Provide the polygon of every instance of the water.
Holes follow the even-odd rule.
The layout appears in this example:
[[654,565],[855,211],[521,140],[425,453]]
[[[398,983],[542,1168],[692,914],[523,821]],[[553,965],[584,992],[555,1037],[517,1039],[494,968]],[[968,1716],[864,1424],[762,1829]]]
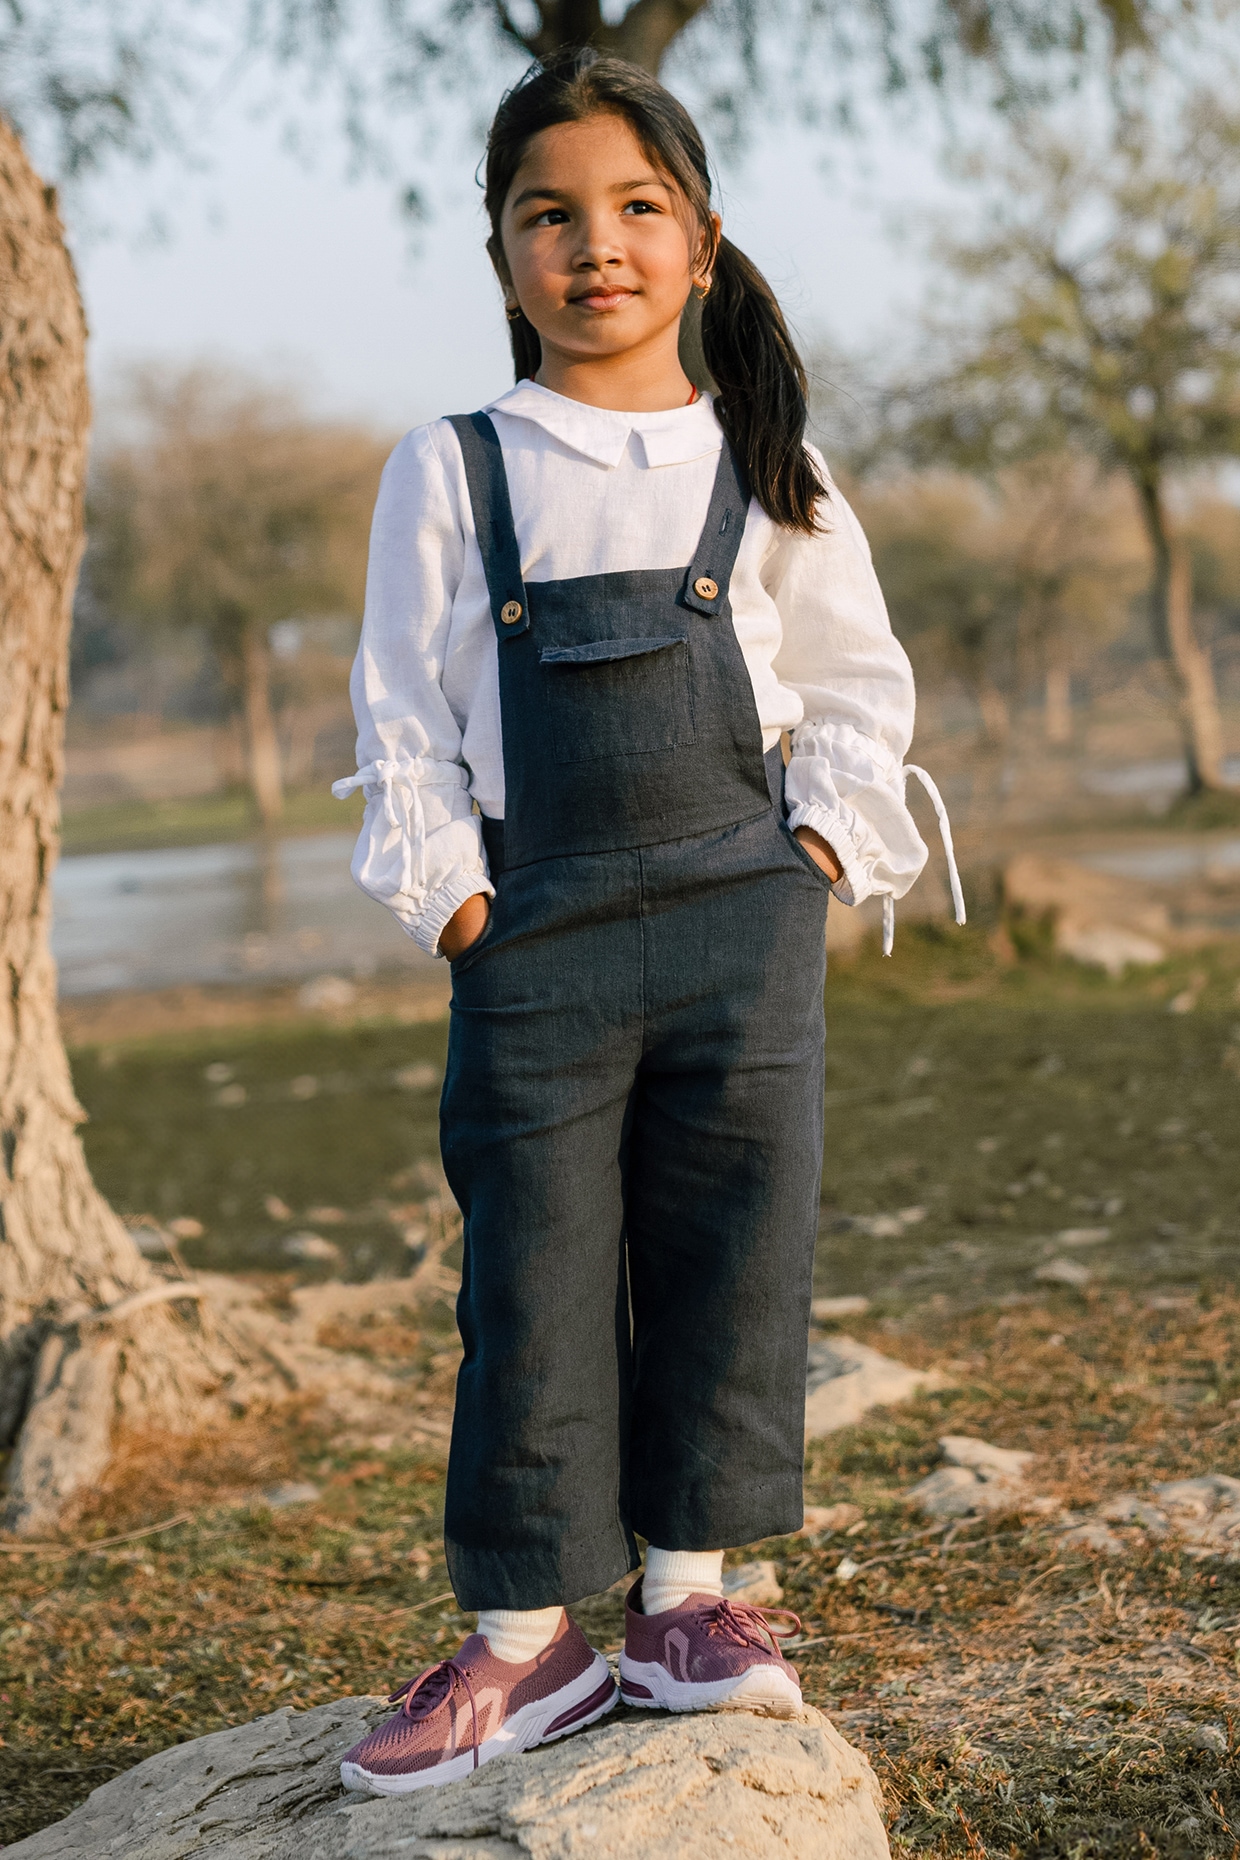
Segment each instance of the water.
[[357,890],[348,871],[355,835],[346,832],[305,838],[120,853],[77,855],[61,859],[54,880],[53,950],[60,968],[61,993],[68,995],[202,983],[296,979],[327,971],[360,978],[392,965],[427,969],[431,964],[384,909]]
[[1186,884],[1208,875],[1220,882],[1233,882],[1240,877],[1240,838],[1204,841],[1190,837],[1172,843],[1153,847],[1131,847],[1081,855],[1081,863],[1094,870],[1114,876],[1170,885]]

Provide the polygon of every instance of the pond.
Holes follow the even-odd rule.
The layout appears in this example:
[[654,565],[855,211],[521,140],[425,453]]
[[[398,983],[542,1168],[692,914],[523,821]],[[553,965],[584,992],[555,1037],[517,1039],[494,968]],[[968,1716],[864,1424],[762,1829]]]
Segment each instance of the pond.
[[61,860],[54,879],[53,952],[59,965],[61,993],[69,995],[203,983],[286,980],[330,970],[360,978],[392,965],[426,969],[432,965],[387,912],[356,889],[348,868],[356,836],[352,833],[133,852],[72,855]]

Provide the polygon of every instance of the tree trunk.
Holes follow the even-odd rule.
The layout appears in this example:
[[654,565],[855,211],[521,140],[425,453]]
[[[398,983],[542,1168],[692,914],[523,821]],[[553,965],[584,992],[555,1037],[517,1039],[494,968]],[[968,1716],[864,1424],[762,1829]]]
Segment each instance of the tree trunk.
[[1068,666],[1060,664],[1051,664],[1046,671],[1044,724],[1046,743],[1058,747],[1070,745],[1072,736],[1071,675]]
[[1192,566],[1188,550],[1182,542],[1173,545],[1167,591],[1167,625],[1171,651],[1182,688],[1182,700],[1187,733],[1193,744],[1200,787],[1216,790],[1225,788],[1222,722],[1212,661],[1209,653],[1195,637],[1192,610]]
[[1002,748],[1010,738],[1011,721],[1009,707],[1003,694],[988,678],[984,677],[978,682],[977,697],[986,741],[993,747]]
[[83,312],[52,189],[43,187],[13,130],[0,119],[0,331],[4,354],[0,386],[0,962],[5,981],[0,993],[0,1449],[15,1442],[6,1523],[22,1532],[53,1525],[65,1500],[96,1478],[108,1458],[115,1415],[124,1407],[162,1425],[186,1425],[201,1416],[201,1398],[230,1372],[228,1349],[207,1334],[205,1319],[173,1313],[174,1286],[160,1282],[91,1181],[76,1129],[81,1119],[57,1022],[55,972],[48,945],[52,872],[56,861],[72,590],[83,541],[83,489],[89,417]]
[[249,778],[262,824],[272,828],[279,820],[283,811],[283,789],[279,743],[271,705],[271,655],[265,629],[252,623],[246,626],[242,638],[242,670]]
[[1155,650],[1167,670],[1180,723],[1188,772],[1188,792],[1223,788],[1222,726],[1212,666],[1208,653],[1197,643],[1192,623],[1191,566],[1186,549],[1171,538],[1160,481],[1143,479],[1136,484],[1153,558],[1153,580],[1151,590],[1152,625]]
[[655,76],[671,43],[710,0],[634,0],[620,20],[613,24],[604,21],[601,0],[535,0],[539,23],[533,32],[522,31],[511,17],[505,0],[495,0],[497,20],[502,32],[535,57],[543,58],[562,50],[589,45],[639,65]]

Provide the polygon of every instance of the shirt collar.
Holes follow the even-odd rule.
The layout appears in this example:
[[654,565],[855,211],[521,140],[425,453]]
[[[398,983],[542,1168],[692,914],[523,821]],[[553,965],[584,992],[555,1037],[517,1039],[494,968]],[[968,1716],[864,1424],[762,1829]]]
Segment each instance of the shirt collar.
[[559,395],[528,379],[518,383],[484,409],[532,422],[580,455],[613,469],[624,455],[631,435],[637,435],[646,468],[685,463],[720,451],[723,435],[709,395],[703,394],[690,406],[655,412],[623,412],[597,408]]

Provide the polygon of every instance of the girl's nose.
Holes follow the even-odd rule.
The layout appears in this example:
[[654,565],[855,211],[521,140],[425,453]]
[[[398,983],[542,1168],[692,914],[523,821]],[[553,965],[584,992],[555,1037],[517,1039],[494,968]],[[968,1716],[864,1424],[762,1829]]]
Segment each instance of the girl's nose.
[[624,255],[611,224],[588,221],[582,228],[576,251],[573,258],[573,267],[577,270],[587,270],[622,263]]

